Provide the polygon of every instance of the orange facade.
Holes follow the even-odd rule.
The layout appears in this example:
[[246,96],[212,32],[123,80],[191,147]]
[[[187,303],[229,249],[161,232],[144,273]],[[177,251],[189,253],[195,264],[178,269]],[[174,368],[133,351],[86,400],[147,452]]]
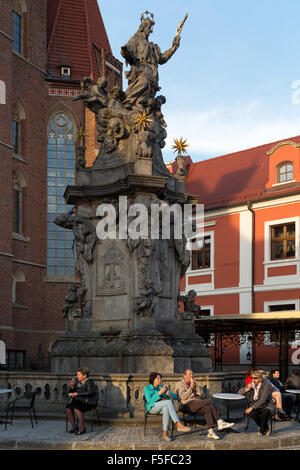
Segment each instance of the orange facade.
[[[204,204],[205,212],[204,229],[207,240],[206,254],[192,253],[193,261],[181,283],[182,295],[192,289],[197,292],[197,304],[201,305],[205,315],[215,315],[260,312],[267,312],[291,310],[300,310],[300,136],[281,142],[277,142],[241,152],[200,162],[190,164],[186,181],[188,191],[199,196],[198,202]],[[256,364],[278,364],[278,346],[272,337],[266,331],[260,345],[251,350],[251,358],[246,359],[246,349],[242,347],[225,346],[223,362],[250,365],[254,354]],[[298,339],[298,332],[292,332],[289,356],[296,348],[294,341]],[[231,183],[222,187],[222,181]]]

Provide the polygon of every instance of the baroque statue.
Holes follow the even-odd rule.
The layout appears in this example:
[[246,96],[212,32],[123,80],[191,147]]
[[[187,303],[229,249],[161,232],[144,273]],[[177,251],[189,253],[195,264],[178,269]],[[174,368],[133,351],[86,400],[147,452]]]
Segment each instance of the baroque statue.
[[[180,35],[184,21],[180,23],[170,48],[163,53],[158,45],[149,41],[149,37],[155,24],[152,13],[146,12],[141,17],[141,23],[137,31],[121,49],[121,53],[130,69],[125,74],[128,81],[128,89],[124,92],[116,85],[107,91],[107,77],[100,77],[96,83],[89,77],[84,77],[81,84],[82,92],[72,100],[83,100],[84,105],[95,114],[97,134],[97,138],[101,145],[97,158],[94,164],[94,168],[125,163],[141,158],[152,159],[152,174],[160,176],[171,176],[164,165],[161,150],[165,145],[166,131],[167,126],[161,108],[166,102],[166,98],[162,95],[155,96],[160,89],[158,67],[169,61],[180,45]],[[79,164],[83,165],[84,159],[81,158]]]

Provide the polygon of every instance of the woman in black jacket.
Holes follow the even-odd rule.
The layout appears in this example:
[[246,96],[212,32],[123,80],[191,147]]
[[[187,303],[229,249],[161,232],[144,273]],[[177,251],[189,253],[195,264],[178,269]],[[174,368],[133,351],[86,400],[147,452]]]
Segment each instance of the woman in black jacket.
[[[89,370],[86,368],[81,368],[77,370],[77,381],[73,377],[70,382],[69,397],[66,407],[66,411],[68,419],[72,426],[72,429],[68,432],[78,435],[84,434],[86,431],[84,419],[84,412],[96,407],[98,400],[98,394],[95,383],[89,377]],[[79,423],[79,430],[76,426],[75,421],[75,415],[78,419]]]

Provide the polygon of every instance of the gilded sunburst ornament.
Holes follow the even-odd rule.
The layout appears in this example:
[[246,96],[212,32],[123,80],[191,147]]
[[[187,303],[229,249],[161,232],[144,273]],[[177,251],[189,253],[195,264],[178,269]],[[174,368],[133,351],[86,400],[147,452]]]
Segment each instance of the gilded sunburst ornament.
[[151,122],[153,121],[151,117],[152,115],[152,114],[148,116],[147,115],[145,111],[141,112],[137,112],[137,116],[135,120],[134,119],[135,127],[137,130],[146,129],[149,127]]
[[83,128],[82,126],[81,126],[73,132],[73,134],[75,138],[75,142],[79,144],[80,145],[82,145],[84,141],[84,137],[89,135]]
[[174,138],[173,140],[174,144],[172,147],[174,150],[175,148],[174,153],[178,151],[178,155],[182,155],[182,153],[187,153],[187,148],[189,145],[187,142],[187,140],[181,137],[178,139]]

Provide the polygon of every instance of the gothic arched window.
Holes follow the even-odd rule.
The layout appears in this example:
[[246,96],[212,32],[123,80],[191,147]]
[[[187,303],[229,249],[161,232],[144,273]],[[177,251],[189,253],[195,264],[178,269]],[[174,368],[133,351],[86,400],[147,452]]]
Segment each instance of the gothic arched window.
[[12,5],[12,47],[14,51],[24,55],[24,51],[25,47],[24,48],[25,39],[24,35],[25,25],[24,26],[25,20],[25,16],[27,13],[27,6],[25,0],[13,0]]
[[12,278],[13,278],[12,291],[12,302],[20,305],[24,305],[24,293],[25,279],[25,275],[21,268],[17,267],[13,267]]
[[26,186],[26,181],[23,173],[21,169],[17,168],[13,173],[13,202],[14,200],[13,209],[13,232],[20,235],[24,235],[24,189]]
[[63,196],[66,185],[74,185],[75,169],[74,124],[66,113],[60,112],[51,118],[48,128],[48,146],[47,150],[48,164],[48,229],[47,272],[49,276],[69,276],[74,274],[74,262],[72,249],[73,237],[73,232],[59,227],[53,223],[54,218],[58,215],[66,212],[73,207],[66,204]]
[[25,120],[26,118],[24,108],[20,102],[21,101],[17,101],[12,108],[12,143],[14,150],[14,154],[24,157],[24,140],[23,136],[25,129]]

